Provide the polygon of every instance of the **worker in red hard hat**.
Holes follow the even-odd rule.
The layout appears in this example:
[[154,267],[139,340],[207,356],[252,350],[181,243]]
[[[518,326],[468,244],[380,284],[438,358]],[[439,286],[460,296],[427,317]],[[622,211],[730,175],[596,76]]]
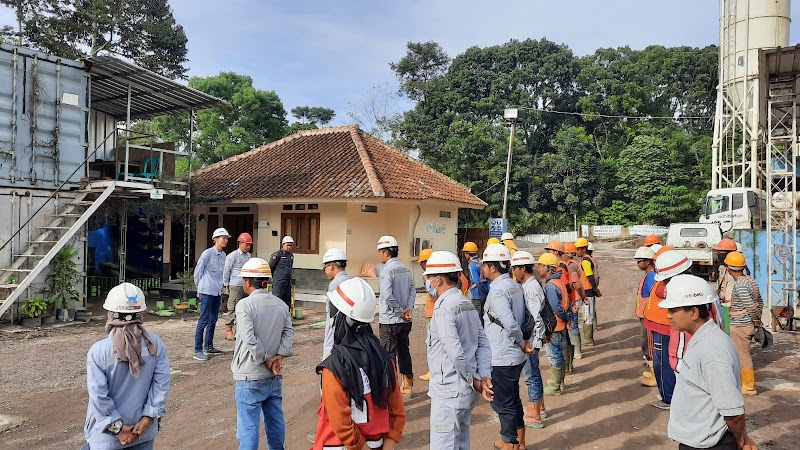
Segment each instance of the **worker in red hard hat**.
[[[738,245],[732,238],[724,238],[713,248],[716,252],[719,266],[717,277],[717,292],[720,302],[726,305],[730,303],[734,284],[734,279],[725,262],[727,256],[732,252],[738,251]],[[749,271],[745,268],[744,274],[749,276]]]
[[[237,240],[239,245],[238,249],[226,256],[223,274],[223,293],[228,294],[227,310],[229,314],[235,313],[235,307],[238,301],[244,297],[243,284],[240,272],[242,267],[251,257],[251,251],[253,243],[252,235],[245,232],[240,234]],[[225,331],[225,340],[234,340],[234,334],[235,316],[226,324]]]
[[661,241],[659,236],[651,234],[651,235],[646,236],[644,239],[644,245],[645,247],[649,247],[655,244],[661,244]]

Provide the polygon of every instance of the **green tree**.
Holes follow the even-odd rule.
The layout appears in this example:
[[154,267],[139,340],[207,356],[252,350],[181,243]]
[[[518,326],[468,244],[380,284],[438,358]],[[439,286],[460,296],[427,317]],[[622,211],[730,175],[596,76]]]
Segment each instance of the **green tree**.
[[430,41],[424,43],[408,42],[406,46],[407,51],[406,56],[396,63],[390,63],[390,67],[397,75],[400,81],[400,90],[411,99],[417,101],[424,101],[431,82],[443,76],[450,62],[448,56],[438,43]]
[[176,23],[167,0],[0,0],[0,4],[13,9],[18,22],[17,26],[6,26],[2,28],[5,40],[12,41],[19,39],[23,45],[71,59],[95,56],[103,52],[127,57],[143,67],[171,78],[185,78],[187,57],[187,40],[183,27]]
[[304,124],[312,124],[322,126],[326,125],[334,118],[336,114],[334,110],[329,108],[320,107],[299,106],[291,109],[292,115]]

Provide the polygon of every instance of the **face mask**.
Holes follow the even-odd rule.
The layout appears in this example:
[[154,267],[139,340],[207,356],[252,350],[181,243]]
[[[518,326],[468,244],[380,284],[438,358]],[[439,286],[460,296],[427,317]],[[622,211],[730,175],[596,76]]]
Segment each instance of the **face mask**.
[[426,290],[430,295],[434,297],[438,296],[436,289],[432,287],[432,283],[433,279],[426,279],[425,282],[425,286]]

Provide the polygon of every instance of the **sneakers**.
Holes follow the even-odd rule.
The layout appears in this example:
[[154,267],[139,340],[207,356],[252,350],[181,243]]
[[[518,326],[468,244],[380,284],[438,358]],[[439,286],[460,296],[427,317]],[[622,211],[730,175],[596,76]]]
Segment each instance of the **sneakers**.
[[225,354],[225,352],[216,348],[212,347],[213,348],[206,349],[202,352],[206,355],[216,355]]
[[206,361],[210,358],[207,356],[202,352],[195,352],[192,358],[196,360],[202,361]]
[[652,404],[652,406],[656,407],[656,408],[664,410],[669,410],[671,405],[667,404],[661,400],[660,400],[657,402]]

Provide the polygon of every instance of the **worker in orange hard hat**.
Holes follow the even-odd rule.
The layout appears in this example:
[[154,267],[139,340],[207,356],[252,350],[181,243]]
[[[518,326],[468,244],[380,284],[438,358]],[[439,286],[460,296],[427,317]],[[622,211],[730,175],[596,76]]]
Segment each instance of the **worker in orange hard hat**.
[[564,244],[565,252],[561,255],[560,266],[565,265],[570,280],[572,289],[569,298],[569,304],[568,315],[570,319],[567,326],[570,343],[565,355],[565,371],[568,375],[573,373],[573,359],[582,359],[581,346],[581,336],[579,320],[579,310],[586,300],[585,292],[580,280],[580,269],[579,262],[574,259],[577,258],[577,247],[572,243],[566,242]]
[[659,236],[651,234],[651,235],[646,236],[644,239],[644,245],[645,247],[649,247],[653,245],[654,244],[661,244],[661,241]]
[[[245,232],[237,237],[238,248],[226,256],[223,274],[223,292],[228,295],[227,308],[227,312],[231,314],[235,313],[235,307],[238,301],[244,297],[243,284],[240,272],[242,267],[251,257],[251,251],[253,243],[252,237],[249,233]],[[234,340],[234,334],[235,316],[225,325],[225,340]]]
[[483,276],[481,268],[481,262],[478,256],[478,247],[476,243],[472,242],[465,242],[462,251],[468,261],[468,273],[469,275],[468,288],[469,297],[478,312],[481,324],[483,325],[484,307],[489,288],[489,282]]

